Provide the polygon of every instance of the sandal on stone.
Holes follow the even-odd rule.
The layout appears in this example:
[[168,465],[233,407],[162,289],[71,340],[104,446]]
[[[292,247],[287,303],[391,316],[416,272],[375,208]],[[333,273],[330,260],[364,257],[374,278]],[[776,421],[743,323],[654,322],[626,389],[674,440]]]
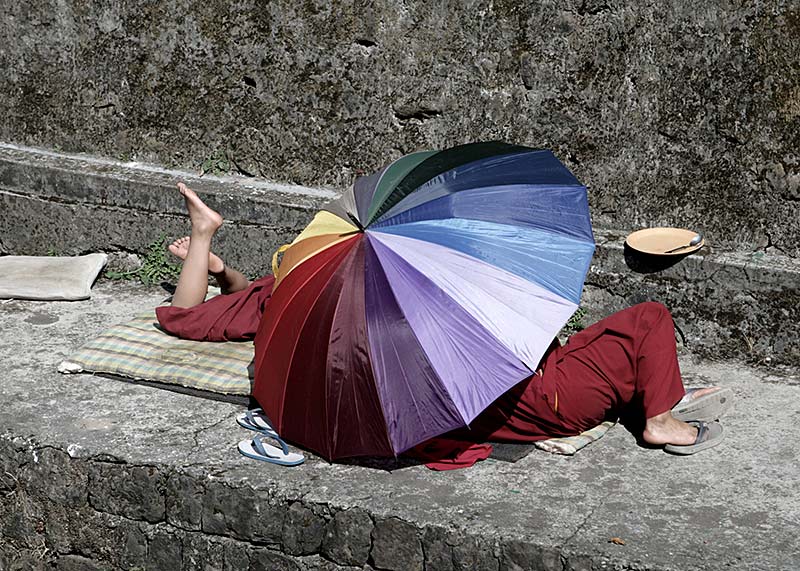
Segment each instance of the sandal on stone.
[[672,416],[677,420],[686,422],[691,421],[711,421],[719,419],[723,414],[731,409],[733,405],[733,393],[731,389],[721,387],[712,392],[699,397],[693,398],[693,395],[701,388],[695,388],[687,389],[685,396],[672,409]]
[[673,454],[682,455],[690,455],[715,446],[719,444],[723,438],[723,429],[721,423],[714,421],[709,422],[699,421],[690,421],[687,423],[697,427],[698,431],[696,439],[694,443],[690,445],[680,445],[668,444],[663,447],[665,451]]
[[[264,433],[255,436],[252,440],[244,440],[239,442],[238,449],[241,454],[249,458],[285,466],[295,466],[303,463],[305,459],[303,455],[289,451],[287,444],[280,438],[276,435],[271,435]],[[281,446],[279,448],[265,442],[268,438],[274,440]]]
[[270,436],[277,437],[277,433],[271,425],[267,417],[261,408],[247,410],[247,411],[236,416],[237,423],[244,428],[258,432],[261,432]]

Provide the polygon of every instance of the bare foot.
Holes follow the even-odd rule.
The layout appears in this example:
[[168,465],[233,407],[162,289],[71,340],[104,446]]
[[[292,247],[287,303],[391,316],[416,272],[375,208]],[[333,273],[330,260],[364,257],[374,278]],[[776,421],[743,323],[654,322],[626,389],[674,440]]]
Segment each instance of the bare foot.
[[697,437],[698,431],[696,427],[681,421],[675,419],[669,411],[647,419],[644,431],[642,435],[643,440],[649,444],[661,446],[666,444],[685,445],[690,445],[694,443]]
[[[191,238],[188,236],[176,240],[168,246],[168,250],[174,255],[182,260],[185,260],[188,250]],[[214,274],[218,274],[223,272],[224,268],[224,264],[223,260],[213,253],[209,253],[208,272]]]
[[201,234],[213,235],[222,224],[223,220],[220,214],[210,208],[201,200],[197,194],[181,182],[177,185],[181,194],[184,198],[191,222],[192,226],[192,231]]

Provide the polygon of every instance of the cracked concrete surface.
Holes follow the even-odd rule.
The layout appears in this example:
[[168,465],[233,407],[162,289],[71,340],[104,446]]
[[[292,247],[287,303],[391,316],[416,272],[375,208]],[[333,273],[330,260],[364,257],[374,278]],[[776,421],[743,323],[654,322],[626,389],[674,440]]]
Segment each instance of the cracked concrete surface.
[[[515,464],[489,460],[467,470],[437,473],[420,466],[387,462],[332,464],[310,455],[305,465],[293,470],[246,460],[235,451],[236,442],[250,435],[233,420],[242,407],[92,375],[58,375],[56,364],[95,334],[163,300],[164,291],[121,283],[100,281],[90,301],[49,303],[22,301],[0,302],[0,349],[7,372],[0,386],[0,428],[7,451],[0,455],[0,467],[24,476],[30,521],[8,508],[15,486],[6,484],[3,534],[10,545],[19,545],[13,529],[32,529],[26,537],[41,538],[52,562],[61,557],[85,557],[103,568],[124,568],[124,561],[98,547],[86,548],[88,529],[114,529],[133,561],[192,570],[191,550],[219,550],[221,561],[243,556],[252,569],[353,569],[337,546],[361,533],[370,553],[355,568],[396,568],[386,561],[402,561],[422,569],[795,569],[800,567],[800,541],[794,532],[800,524],[800,475],[795,444],[800,436],[800,381],[792,370],[748,367],[738,362],[708,362],[682,356],[683,375],[694,383],[729,385],[737,395],[736,409],[725,419],[726,441],[715,449],[686,459],[637,447],[633,437],[620,426],[572,459],[536,451]],[[76,477],[93,497],[82,528],[84,544],[55,534],[44,515],[43,532],[36,532],[35,514],[51,514],[74,501],[67,488],[36,504],[34,470]],[[419,537],[423,560],[412,552],[387,555],[385,537]],[[164,561],[154,559],[161,545],[181,547]],[[368,529],[341,516],[348,513],[367,514]],[[608,542],[613,536],[625,540],[624,546]],[[296,535],[297,530],[313,530],[316,535]],[[33,314],[50,316],[47,320],[29,319]],[[323,542],[321,528],[334,539]]]

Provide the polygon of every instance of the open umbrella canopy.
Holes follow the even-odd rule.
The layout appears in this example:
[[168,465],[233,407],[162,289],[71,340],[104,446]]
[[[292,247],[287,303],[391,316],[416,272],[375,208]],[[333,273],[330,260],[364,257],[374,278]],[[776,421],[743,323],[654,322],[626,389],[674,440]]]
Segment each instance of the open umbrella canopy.
[[504,392],[531,374],[554,337],[577,307],[594,246],[585,187],[548,151],[492,142],[465,145],[438,152],[421,152],[402,157],[371,176],[358,179],[353,188],[325,207],[285,251],[279,267],[275,267],[276,287],[256,336],[256,370],[253,394],[282,436],[330,459],[366,455],[393,456],[429,438],[466,425]]

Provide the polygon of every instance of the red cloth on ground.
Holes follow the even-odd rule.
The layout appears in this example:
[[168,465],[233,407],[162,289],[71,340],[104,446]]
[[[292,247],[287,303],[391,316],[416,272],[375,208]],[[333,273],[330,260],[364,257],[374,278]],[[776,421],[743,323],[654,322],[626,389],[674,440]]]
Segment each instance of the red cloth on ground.
[[489,457],[492,451],[492,446],[488,444],[480,444],[439,437],[428,440],[405,452],[404,454],[416,459],[423,461],[428,468],[439,471],[451,470],[470,467],[476,463]]
[[253,339],[267,303],[271,296],[275,277],[268,275],[252,282],[248,288],[234,293],[216,296],[198,305],[188,308],[169,306],[161,306],[156,309],[157,318],[162,328],[172,334],[184,339],[203,341],[236,341]]

